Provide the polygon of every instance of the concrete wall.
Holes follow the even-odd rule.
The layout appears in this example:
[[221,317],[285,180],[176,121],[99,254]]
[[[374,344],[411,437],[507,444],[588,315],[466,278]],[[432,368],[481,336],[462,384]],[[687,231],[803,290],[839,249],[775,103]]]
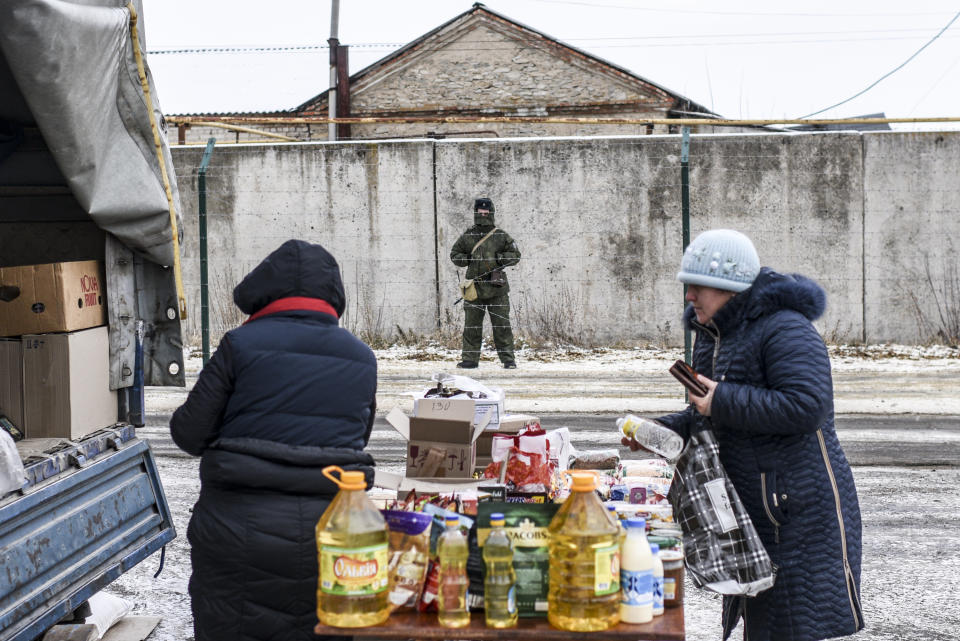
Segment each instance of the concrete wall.
[[960,136],[957,132],[877,133],[864,136],[864,208],[867,213],[864,231],[864,307],[868,333],[875,340],[895,340],[909,344],[934,338],[947,339],[951,336],[937,336],[945,327],[952,328],[952,339],[956,345],[960,324],[960,214],[960,177]]
[[[348,301],[342,324],[358,333],[391,334],[397,324],[426,330],[436,328],[436,307],[432,160],[433,146],[425,141],[399,144],[309,145],[296,144],[215,149],[207,173],[207,199],[211,325],[214,345],[222,332],[243,320],[232,304],[232,289],[255,265],[289,237],[319,243],[330,249],[340,264]],[[197,173],[203,149],[179,147],[174,154],[185,219],[184,278],[192,314],[186,324],[187,339],[196,341],[200,333],[199,252],[197,225]]]
[[[389,338],[397,332],[431,333],[438,325],[455,333],[462,324],[462,307],[454,304],[459,276],[447,255],[458,234],[472,223],[471,201],[480,194],[494,198],[498,224],[514,236],[524,259],[509,272],[515,329],[529,336],[582,342],[680,344],[681,289],[674,279],[681,255],[680,136],[631,137],[423,141],[257,145],[215,149],[207,177],[214,345],[220,333],[242,320],[231,308],[229,293],[242,276],[286,238],[297,237],[325,244],[341,262],[350,305],[343,324],[356,331]],[[690,148],[691,236],[713,227],[735,227],[753,237],[763,263],[782,271],[799,271],[819,281],[828,292],[828,310],[817,326],[830,341],[921,342],[937,335],[938,309],[958,309],[956,253],[960,134],[841,133],[693,136]],[[193,314],[187,323],[188,337],[196,342],[199,333],[196,174],[202,149],[185,147],[173,150],[185,215],[184,269]]]

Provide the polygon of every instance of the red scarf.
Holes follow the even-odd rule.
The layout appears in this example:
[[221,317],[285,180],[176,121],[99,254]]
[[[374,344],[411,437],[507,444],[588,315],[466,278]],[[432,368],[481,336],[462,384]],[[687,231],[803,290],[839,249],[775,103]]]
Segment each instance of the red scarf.
[[335,319],[339,318],[335,309],[327,302],[319,298],[301,297],[286,297],[274,301],[259,310],[250,316],[245,322],[245,324],[267,315],[277,313],[289,311],[316,311],[332,315]]

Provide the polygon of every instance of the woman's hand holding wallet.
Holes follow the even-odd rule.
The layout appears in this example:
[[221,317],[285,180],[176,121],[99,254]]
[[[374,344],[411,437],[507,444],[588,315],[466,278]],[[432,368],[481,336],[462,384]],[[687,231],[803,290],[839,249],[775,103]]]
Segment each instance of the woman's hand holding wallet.
[[718,383],[698,373],[689,365],[682,360],[677,360],[671,367],[669,371],[690,393],[690,401],[701,415],[710,417],[714,389]]

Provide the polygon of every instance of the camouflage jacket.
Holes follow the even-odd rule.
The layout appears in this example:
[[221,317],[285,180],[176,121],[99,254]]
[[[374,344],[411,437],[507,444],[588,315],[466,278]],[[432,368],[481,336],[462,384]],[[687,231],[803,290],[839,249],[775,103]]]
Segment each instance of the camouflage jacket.
[[516,265],[521,258],[521,254],[511,236],[499,228],[471,254],[473,247],[490,231],[490,227],[473,225],[458,238],[451,251],[450,258],[457,267],[467,267],[465,279],[475,279],[479,298],[490,298],[505,294],[509,291],[509,284],[504,276],[504,285],[498,286],[490,284],[490,273],[496,269]]

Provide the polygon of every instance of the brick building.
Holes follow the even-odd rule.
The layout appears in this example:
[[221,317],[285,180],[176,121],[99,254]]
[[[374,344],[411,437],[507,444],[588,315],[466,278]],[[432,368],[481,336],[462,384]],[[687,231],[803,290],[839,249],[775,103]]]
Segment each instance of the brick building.
[[[636,74],[566,44],[478,4],[348,78],[348,93],[340,92],[338,115],[356,117],[500,117],[523,116],[548,117],[646,118],[713,117],[709,109]],[[623,125],[524,123],[445,123],[409,122],[341,125],[339,139],[378,139],[399,137],[605,135],[668,133],[672,127],[628,124]],[[329,115],[328,90],[288,111],[274,114],[215,114],[218,119],[230,123],[230,116],[292,117]],[[327,140],[327,124],[257,124],[249,126],[303,140]],[[189,142],[204,141],[212,132],[211,128],[181,125],[179,140]],[[239,141],[262,138],[256,134],[231,132],[229,136]],[[226,132],[219,130],[214,134],[223,139]]]

